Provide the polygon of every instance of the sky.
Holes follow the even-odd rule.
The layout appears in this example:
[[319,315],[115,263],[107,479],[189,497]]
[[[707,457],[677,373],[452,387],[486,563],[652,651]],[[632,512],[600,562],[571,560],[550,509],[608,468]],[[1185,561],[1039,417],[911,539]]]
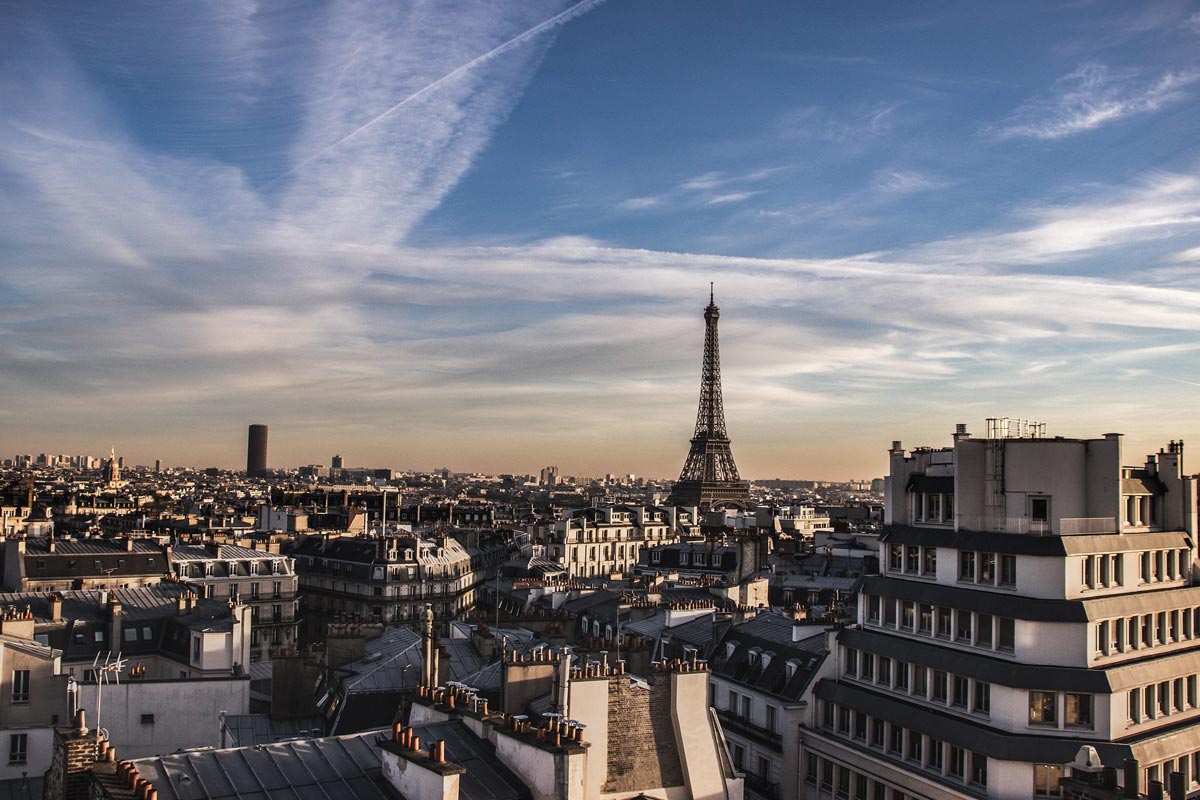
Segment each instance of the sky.
[[351,465],[523,473],[554,463],[566,474],[678,475],[694,428],[709,281],[716,284],[726,419],[739,471],[748,478],[866,478],[884,474],[889,444],[946,446],[957,422],[980,434],[987,416],[1045,420],[1049,434],[1083,438],[1124,432],[1128,464],[1176,439],[1200,441],[1200,4],[1163,2],[841,3],[674,0],[415,2],[0,2],[0,453],[120,453],[135,464],[244,465],[246,424],[270,425],[270,466],[325,463],[337,452]]

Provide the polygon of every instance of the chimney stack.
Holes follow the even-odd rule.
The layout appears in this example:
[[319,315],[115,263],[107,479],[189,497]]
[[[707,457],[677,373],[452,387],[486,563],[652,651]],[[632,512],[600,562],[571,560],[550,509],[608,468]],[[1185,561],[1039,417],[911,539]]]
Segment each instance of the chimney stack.
[[63,597],[56,592],[50,595],[49,600],[50,621],[57,622],[62,620]]

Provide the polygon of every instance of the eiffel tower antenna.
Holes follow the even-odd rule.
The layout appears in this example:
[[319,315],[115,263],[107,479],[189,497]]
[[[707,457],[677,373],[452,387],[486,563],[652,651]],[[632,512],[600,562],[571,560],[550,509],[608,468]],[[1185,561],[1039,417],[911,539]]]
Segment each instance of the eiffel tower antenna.
[[715,287],[710,281],[710,304],[704,309],[705,337],[700,398],[695,431],[689,452],[679,479],[674,486],[668,502],[674,505],[697,506],[704,510],[731,506],[745,508],[749,500],[748,483],[740,479],[730,448],[730,440],[726,431],[721,387],[718,333],[719,309],[715,304]]

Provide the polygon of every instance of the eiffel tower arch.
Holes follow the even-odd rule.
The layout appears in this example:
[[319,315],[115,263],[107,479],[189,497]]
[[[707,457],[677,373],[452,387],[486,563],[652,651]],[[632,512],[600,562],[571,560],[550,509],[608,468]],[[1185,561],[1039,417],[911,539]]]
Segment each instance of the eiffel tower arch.
[[730,448],[730,440],[726,431],[721,387],[718,331],[719,309],[716,305],[710,283],[710,304],[704,309],[705,336],[700,399],[695,431],[679,480],[674,484],[668,503],[673,505],[697,506],[704,510],[731,507],[746,509],[749,503],[749,484],[740,479]]

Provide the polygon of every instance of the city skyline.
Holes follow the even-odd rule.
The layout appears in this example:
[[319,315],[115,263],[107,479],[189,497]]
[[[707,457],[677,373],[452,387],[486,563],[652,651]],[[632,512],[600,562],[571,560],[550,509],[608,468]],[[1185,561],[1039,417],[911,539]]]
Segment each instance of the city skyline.
[[0,12],[0,99],[7,111],[0,127],[0,373],[9,401],[1,412],[8,452],[107,452],[113,443],[129,462],[231,466],[244,462],[247,423],[271,426],[269,465],[323,463],[339,451],[351,464],[522,473],[555,463],[571,474],[626,472],[675,478],[694,423],[709,280],[721,307],[725,413],[742,474],[836,480],[884,475],[889,444],[945,446],[956,422],[981,435],[985,416],[1044,419],[1050,435],[1088,438],[1123,429],[1132,455],[1199,434],[1186,412],[1200,383],[1200,103],[1200,13],[1186,3],[852,9],[774,5],[605,2],[473,6],[230,4],[182,9],[114,4],[9,6]]

